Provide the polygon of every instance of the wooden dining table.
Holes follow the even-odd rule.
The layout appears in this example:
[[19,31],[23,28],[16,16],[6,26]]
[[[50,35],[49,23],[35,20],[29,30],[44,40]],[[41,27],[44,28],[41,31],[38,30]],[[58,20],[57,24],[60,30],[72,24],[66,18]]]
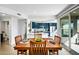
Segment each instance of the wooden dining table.
[[[16,44],[18,45],[14,46],[14,50],[18,50],[16,51],[21,50],[29,50],[30,48],[30,40],[24,43]],[[56,50],[57,52],[62,49],[62,48],[61,44],[53,44],[48,41],[46,41],[46,48],[49,50]]]

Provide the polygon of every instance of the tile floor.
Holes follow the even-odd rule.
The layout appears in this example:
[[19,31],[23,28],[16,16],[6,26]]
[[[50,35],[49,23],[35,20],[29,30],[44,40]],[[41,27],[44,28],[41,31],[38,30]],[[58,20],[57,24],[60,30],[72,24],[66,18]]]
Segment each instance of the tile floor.
[[[0,55],[17,55],[16,49],[15,51],[14,48],[9,45],[8,42],[5,42],[1,45],[0,50]],[[63,47],[62,50],[59,51],[59,55],[72,55],[68,52],[67,52]]]

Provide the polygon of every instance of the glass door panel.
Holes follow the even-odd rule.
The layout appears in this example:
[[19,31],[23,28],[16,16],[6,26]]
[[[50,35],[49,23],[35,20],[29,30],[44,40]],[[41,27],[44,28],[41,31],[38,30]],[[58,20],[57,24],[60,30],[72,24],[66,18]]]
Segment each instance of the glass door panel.
[[60,21],[61,33],[62,39],[62,43],[69,47],[69,34],[70,36],[69,29],[69,24],[70,26],[69,21],[69,17],[67,16],[65,16],[61,18]]
[[78,51],[79,47],[79,9],[77,9],[75,10],[70,13],[71,17],[71,22],[73,23],[72,32],[74,32],[70,34],[72,34],[71,41],[71,49],[72,49],[77,52],[79,53],[79,49]]

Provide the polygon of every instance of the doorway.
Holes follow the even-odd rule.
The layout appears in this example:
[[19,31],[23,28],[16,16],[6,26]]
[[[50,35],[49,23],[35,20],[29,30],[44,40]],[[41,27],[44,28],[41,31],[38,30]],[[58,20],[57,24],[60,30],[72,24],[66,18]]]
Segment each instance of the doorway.
[[0,26],[1,31],[0,29],[1,35],[1,44],[4,44],[2,43],[7,42],[9,45],[9,21],[0,21],[0,24],[1,28]]

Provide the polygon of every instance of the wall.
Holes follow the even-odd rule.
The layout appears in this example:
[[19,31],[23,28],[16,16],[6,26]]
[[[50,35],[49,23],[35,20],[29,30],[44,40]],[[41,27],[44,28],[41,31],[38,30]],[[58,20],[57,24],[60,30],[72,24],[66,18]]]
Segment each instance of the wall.
[[[0,21],[0,34],[2,29],[1,27],[1,21],[9,21],[9,38],[10,40],[9,40],[9,43],[11,46],[14,46],[15,45],[15,37],[16,35],[22,34],[23,31],[24,31],[24,29],[22,29],[23,28],[23,26],[20,27],[20,25],[18,25],[19,22],[18,22],[18,19],[24,19],[27,18],[27,16],[21,13],[21,16],[17,15],[17,13],[20,13],[20,12],[14,11],[15,10],[9,9],[9,8],[2,7],[0,6],[0,11],[1,13],[7,14],[6,18],[4,16],[3,19],[1,19],[1,17],[0,17],[0,20],[2,20]],[[19,30],[19,29],[22,29],[22,30]],[[9,16],[9,18],[7,16]],[[20,28],[18,28],[19,26]],[[4,26],[3,26],[4,27]],[[4,30],[4,29],[3,29]]]
[[19,20],[18,21],[18,31],[21,36],[22,34],[23,39],[24,38],[25,32],[25,28],[26,24],[25,26],[25,20],[23,19]]
[[7,34],[8,33],[8,29],[10,28],[7,28],[9,24],[6,24],[9,22],[10,18],[11,17],[7,17],[3,16],[4,17],[0,17],[0,34],[2,30],[3,32],[4,30]]
[[10,38],[9,42],[11,46],[14,46],[15,44],[15,36],[19,35],[18,28],[18,18],[14,17],[11,17],[10,21],[9,19],[9,32],[10,30],[9,34],[9,38]]
[[[12,46],[16,45],[15,44],[15,36],[19,35],[23,35],[22,36],[24,39],[25,29],[25,20],[24,19],[20,19],[16,17],[12,16],[8,16],[10,17],[3,17],[0,21],[0,34],[2,30],[3,32],[3,30],[7,32],[9,39],[9,44]],[[9,28],[7,28],[7,24],[6,26],[7,22],[9,22]]]
[[5,31],[5,22],[3,21],[1,21],[1,31]]
[[28,37],[30,32],[29,31],[30,27],[31,29],[30,25],[31,27],[31,23],[30,19],[27,19],[27,39]]
[[5,36],[5,39],[6,41],[9,36],[9,27],[8,23],[7,25],[8,21],[0,21],[1,23],[1,32],[0,33],[2,33],[2,31],[6,31],[5,32],[7,36],[3,35]]

